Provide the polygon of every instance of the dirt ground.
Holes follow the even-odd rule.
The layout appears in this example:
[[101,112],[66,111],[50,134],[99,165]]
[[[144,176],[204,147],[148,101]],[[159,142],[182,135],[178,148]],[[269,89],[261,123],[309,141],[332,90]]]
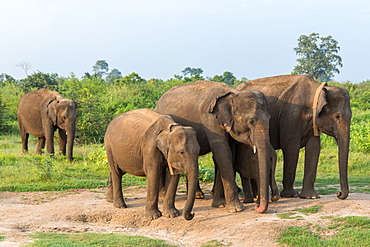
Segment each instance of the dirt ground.
[[[346,200],[338,200],[335,195],[325,195],[318,199],[308,200],[293,198],[285,198],[270,204],[267,212],[263,214],[256,213],[253,208],[255,204],[245,204],[246,208],[243,212],[228,214],[224,208],[211,208],[211,196],[207,193],[205,199],[196,201],[193,209],[195,216],[193,220],[187,222],[182,216],[175,218],[166,218],[162,217],[156,220],[150,220],[144,217],[144,210],[146,190],[133,187],[126,190],[125,196],[128,209],[117,209],[105,201],[104,189],[76,190],[66,192],[0,193],[0,236],[6,236],[5,241],[0,241],[0,246],[17,246],[33,240],[27,234],[34,232],[52,232],[75,233],[83,232],[114,233],[136,235],[165,240],[172,244],[179,246],[199,246],[205,244],[209,241],[215,240],[226,245],[239,246],[279,246],[274,240],[286,226],[302,226],[311,223],[315,225],[326,226],[332,222],[321,216],[332,216],[336,217],[352,215],[361,216],[370,216],[370,194],[351,193]],[[307,215],[294,211],[299,218],[287,219],[280,219],[277,214],[290,212],[295,209],[310,207],[322,204],[322,210],[318,213]],[[185,194],[178,193],[176,206],[181,212],[186,199]],[[326,234],[334,234],[330,232]]]

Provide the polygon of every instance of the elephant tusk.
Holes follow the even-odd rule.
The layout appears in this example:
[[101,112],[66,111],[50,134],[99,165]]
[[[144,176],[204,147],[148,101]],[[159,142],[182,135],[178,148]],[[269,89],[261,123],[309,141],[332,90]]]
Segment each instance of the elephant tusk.
[[170,175],[175,175],[173,169],[172,165],[168,162],[169,172],[170,170]]
[[255,154],[257,150],[256,151],[256,147],[257,146],[253,145],[253,150],[254,154]]

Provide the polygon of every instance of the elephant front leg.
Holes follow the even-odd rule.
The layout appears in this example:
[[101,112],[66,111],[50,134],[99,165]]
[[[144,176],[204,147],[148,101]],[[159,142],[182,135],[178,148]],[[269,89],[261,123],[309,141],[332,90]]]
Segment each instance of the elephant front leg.
[[[159,211],[158,206],[159,189],[160,185],[159,179],[161,175],[161,173],[157,167],[155,171],[150,171],[146,172],[147,180],[147,196],[146,209],[145,216],[153,220],[158,218],[162,216],[162,213]],[[168,191],[166,192],[166,196],[167,198]]]
[[[235,174],[232,163],[231,151],[228,152],[224,150],[224,152],[220,152],[218,153],[214,152],[214,160],[215,164],[219,170],[220,175],[223,187],[224,187],[224,191],[226,202],[225,208],[228,212],[232,213],[239,212],[244,210],[243,204],[239,201],[238,192],[237,186],[235,180]],[[212,203],[212,206],[215,206],[215,203]]]
[[302,190],[300,194],[300,198],[309,199],[315,199],[320,198],[319,194],[314,190],[314,185],[316,178],[318,161],[320,152],[320,137],[313,136],[308,139],[308,140],[306,144],[305,153],[304,174],[303,185]]
[[176,217],[180,215],[179,211],[175,208],[175,198],[178,184],[180,175],[171,175],[169,179],[169,184],[168,184],[166,193],[163,204],[163,216],[170,218],[172,218]]
[[62,129],[59,129],[58,132],[59,147],[59,151],[63,154],[61,155],[66,155],[66,151],[67,137],[66,131]]
[[42,151],[45,147],[45,137],[42,137],[38,138],[38,146],[36,150],[36,153],[40,155],[42,154]]
[[298,191],[294,190],[293,184],[294,184],[296,173],[297,164],[299,155],[299,145],[295,147],[295,146],[290,145],[287,149],[283,149],[284,160],[283,179],[283,189],[280,194],[281,197],[298,197],[299,194]]
[[254,202],[252,190],[251,183],[251,179],[245,177],[241,175],[242,187],[243,187],[244,197],[244,203],[252,203]]

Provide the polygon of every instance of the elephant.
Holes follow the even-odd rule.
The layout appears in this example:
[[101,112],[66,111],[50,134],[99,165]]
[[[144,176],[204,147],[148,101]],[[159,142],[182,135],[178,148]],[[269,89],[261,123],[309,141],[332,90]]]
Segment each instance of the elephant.
[[[234,163],[234,167],[235,171],[239,173],[241,178],[244,195],[244,203],[254,202],[253,198],[258,195],[259,179],[258,154],[254,152],[253,148],[250,147],[242,143],[236,143],[236,157]],[[271,191],[271,201],[274,202],[279,200],[279,190],[275,178],[276,161],[277,159],[276,153],[273,147],[270,144],[270,156],[271,168],[269,178],[269,183]]]
[[[259,178],[258,154],[256,150],[249,146],[239,142],[235,142],[233,149],[235,153],[234,165],[233,166],[235,172],[238,172],[241,178],[244,195],[244,203],[250,203],[255,202],[253,198],[258,196]],[[270,144],[270,155],[271,169],[269,173],[269,183],[271,190],[271,201],[274,202],[279,200],[279,190],[275,178],[276,159],[277,159],[276,153],[273,147]],[[224,198],[223,189],[219,174],[217,169],[215,169],[215,182],[212,191],[213,194],[217,193],[221,193],[221,197]]]
[[147,176],[147,199],[145,216],[151,219],[158,219],[162,214],[158,208],[158,200],[161,177],[167,165],[171,174],[169,183],[163,205],[163,215],[169,217],[175,217],[180,215],[174,204],[177,186],[179,181],[180,172],[185,171],[189,184],[187,199],[183,212],[183,217],[187,220],[191,220],[194,216],[192,209],[194,204],[198,178],[198,157],[200,149],[194,129],[190,127],[182,126],[177,123],[169,116],[157,113],[152,110],[144,108],[130,111],[119,115],[109,123],[104,139],[108,161],[110,168],[111,183],[108,187],[106,193],[108,202],[113,202],[114,207],[121,208],[126,208],[122,192],[122,176],[127,173],[136,176]]
[[[258,79],[242,83],[236,88],[241,91],[259,90],[265,94],[267,100],[268,110],[271,116],[270,123],[270,138],[272,146],[276,149],[281,149],[284,157],[283,176],[283,189],[280,194],[283,197],[295,197],[316,199],[320,197],[314,188],[320,151],[320,134],[324,133],[335,138],[338,144],[339,166],[341,191],[336,194],[339,199],[346,199],[349,193],[347,172],[348,168],[348,157],[350,137],[350,124],[352,114],[350,104],[350,98],[348,92],[344,89],[337,87],[329,87],[324,83],[320,83],[307,75],[282,75],[278,76]],[[293,187],[295,179],[299,151],[301,147],[305,147],[304,173],[303,186],[300,194]]]
[[233,170],[233,158],[231,144],[234,140],[256,147],[259,153],[258,159],[260,170],[260,204],[255,207],[256,212],[262,213],[266,211],[268,207],[268,171],[270,171],[269,152],[269,115],[266,108],[267,104],[264,95],[258,91],[246,92],[242,92],[231,87],[224,83],[205,81],[202,80],[182,85],[175,86],[161,96],[154,110],[162,114],[168,114],[177,122],[185,126],[192,126],[197,133],[197,137],[200,147],[200,156],[212,152],[215,165],[219,170],[224,188],[225,200],[216,194],[214,195],[212,206],[217,207],[225,205],[227,211],[233,213],[244,210],[243,204],[239,201],[237,187],[235,179],[235,174]]
[[[59,148],[61,153],[65,156],[67,151],[67,157],[69,161],[73,161],[73,147],[76,130],[77,110],[77,104],[73,100],[64,98],[57,92],[42,88],[24,95],[19,102],[17,114],[20,133],[22,141],[22,150],[26,152],[28,151],[28,139],[30,134],[38,138],[38,145],[36,153],[40,155],[45,147],[45,140],[47,152],[50,154],[54,154],[54,133],[58,128],[59,140]],[[66,149],[68,142],[68,151]]]

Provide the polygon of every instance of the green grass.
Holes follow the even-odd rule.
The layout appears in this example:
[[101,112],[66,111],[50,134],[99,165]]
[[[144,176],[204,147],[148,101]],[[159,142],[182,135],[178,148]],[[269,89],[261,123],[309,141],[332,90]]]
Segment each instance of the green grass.
[[[104,147],[100,145],[75,146],[74,151],[75,160],[72,162],[67,161],[66,157],[59,155],[52,156],[48,155],[35,155],[36,141],[31,138],[30,145],[30,153],[24,154],[21,150],[20,138],[17,136],[0,136],[0,180],[2,181],[0,185],[0,191],[12,191],[16,192],[37,191],[61,191],[80,188],[98,188],[105,187],[109,174],[109,168],[105,154]],[[145,186],[147,178],[137,177],[126,174],[123,178],[123,187],[134,185],[141,187]]]
[[[297,247],[314,246],[334,246],[345,247],[370,246],[370,219],[365,217],[355,216],[349,216],[347,217],[343,217],[331,219],[334,223],[327,228],[309,224],[304,227],[295,227],[291,226],[286,228],[280,235],[278,239],[279,243]],[[328,237],[324,234],[324,232],[332,231],[334,233]]]
[[169,244],[162,240],[156,240],[138,236],[130,236],[117,234],[107,233],[79,233],[75,234],[59,233],[51,233],[39,232],[30,235],[36,240],[34,242],[25,246],[30,246],[45,247],[49,246],[68,247],[79,247],[92,246],[96,247],[101,246],[119,247],[124,246],[155,246],[162,247],[175,246]]

